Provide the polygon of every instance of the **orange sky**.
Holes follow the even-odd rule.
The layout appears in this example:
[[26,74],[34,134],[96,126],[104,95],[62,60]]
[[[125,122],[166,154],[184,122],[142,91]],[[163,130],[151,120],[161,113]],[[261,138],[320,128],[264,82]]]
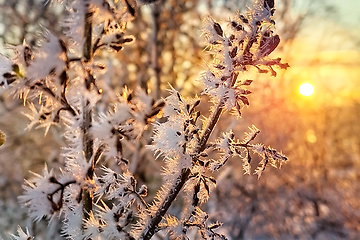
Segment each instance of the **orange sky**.
[[[349,102],[350,99],[355,99],[360,101],[360,31],[356,28],[351,27],[345,24],[346,20],[346,16],[342,16],[344,17],[343,23],[334,21],[333,19],[327,19],[324,17],[319,18],[315,17],[305,22],[303,28],[290,47],[285,47],[284,51],[286,55],[285,59],[289,62],[291,67],[284,76],[291,81],[295,81],[294,87],[299,85],[303,82],[309,82],[314,85],[315,89],[314,97],[319,101],[325,101],[330,104],[341,105]],[[311,25],[311,20],[315,23]]]

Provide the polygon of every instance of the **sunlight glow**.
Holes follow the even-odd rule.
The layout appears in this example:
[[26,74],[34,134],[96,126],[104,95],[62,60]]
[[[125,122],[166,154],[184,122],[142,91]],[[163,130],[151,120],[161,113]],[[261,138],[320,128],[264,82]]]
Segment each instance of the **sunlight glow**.
[[306,133],[306,137],[307,141],[311,143],[315,143],[317,140],[317,136],[316,138],[315,131],[311,129],[309,130],[307,130]]
[[299,87],[299,91],[301,95],[306,96],[310,96],[314,93],[314,89],[312,85],[309,83],[304,83]]

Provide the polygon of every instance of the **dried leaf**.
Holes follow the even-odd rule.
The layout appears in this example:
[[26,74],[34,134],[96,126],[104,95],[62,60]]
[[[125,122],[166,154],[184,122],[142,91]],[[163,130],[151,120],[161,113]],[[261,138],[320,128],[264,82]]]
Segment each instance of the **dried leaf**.
[[260,42],[260,47],[259,45],[260,53],[261,57],[267,56],[274,51],[279,44],[280,43],[280,39],[279,35],[275,35],[271,37],[265,37],[267,36],[262,37],[262,38]]
[[119,45],[110,45],[111,48],[117,52],[120,52],[118,51],[122,50],[123,46]]
[[241,107],[239,103],[237,102],[235,102],[235,104],[237,111],[240,117],[242,115],[241,112]]
[[239,93],[245,95],[247,95],[253,93],[249,90],[245,89],[239,89]]
[[249,85],[254,81],[252,80],[248,79],[243,82],[242,83],[241,85]]
[[238,99],[242,101],[243,104],[249,106],[249,101],[247,97],[241,95],[237,97],[239,98]]

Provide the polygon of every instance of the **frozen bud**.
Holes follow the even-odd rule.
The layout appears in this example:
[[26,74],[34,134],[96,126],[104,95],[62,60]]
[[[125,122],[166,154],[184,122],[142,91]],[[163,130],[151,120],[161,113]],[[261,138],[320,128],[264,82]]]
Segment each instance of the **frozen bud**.
[[29,66],[31,61],[34,59],[33,51],[32,50],[29,45],[28,46],[24,40],[24,59],[26,66]]
[[231,34],[229,38],[230,42],[231,42],[235,39],[235,35]]
[[136,184],[136,182],[135,178],[131,176],[130,179],[130,183],[133,188],[135,188]]
[[18,77],[14,74],[9,72],[5,72],[7,73],[4,73],[2,77],[5,78],[3,79],[7,81],[2,81],[0,82],[0,86],[7,85],[5,84],[10,84],[16,81],[16,77]]
[[274,8],[275,2],[274,0],[264,0],[264,7],[267,7],[271,9]]
[[236,30],[236,31],[240,31],[243,30],[242,24],[241,26],[238,22],[234,21],[231,21],[231,24],[232,28]]
[[53,176],[49,178],[49,182],[61,185],[58,181],[54,176]]
[[214,66],[216,67],[215,68],[222,70],[226,68],[224,65],[218,64]]
[[142,185],[139,190],[138,193],[140,196],[145,197],[146,197],[148,193],[147,186],[146,185]]
[[231,58],[235,58],[237,54],[237,51],[238,49],[236,45],[231,51],[229,54]]
[[223,31],[219,23],[214,22],[213,26],[217,34],[222,37],[223,35]]
[[239,15],[239,17],[243,23],[247,24],[249,22],[247,18],[244,16],[243,15]]

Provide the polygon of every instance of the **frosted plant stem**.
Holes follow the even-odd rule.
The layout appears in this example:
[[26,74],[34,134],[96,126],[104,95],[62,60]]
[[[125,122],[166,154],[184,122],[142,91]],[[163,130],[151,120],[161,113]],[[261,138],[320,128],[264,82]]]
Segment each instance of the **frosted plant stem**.
[[152,40],[151,55],[152,67],[154,71],[155,77],[155,84],[154,95],[155,99],[160,99],[161,80],[160,77],[161,70],[158,63],[159,55],[159,50],[160,46],[158,36],[159,29],[160,27],[159,17],[160,13],[159,11],[160,5],[156,4],[155,4],[151,6],[152,28],[153,32],[152,33]]
[[[88,99],[84,107],[83,124],[83,147],[85,155],[87,161],[90,161],[93,154],[93,141],[92,137],[89,132],[89,129],[91,125],[92,119],[92,110],[89,106],[89,102]],[[92,210],[92,196],[90,192],[89,192],[87,188],[83,188],[83,212],[85,220],[89,219],[89,215]],[[94,174],[93,168],[92,170],[88,172],[86,177],[91,180],[93,179],[93,172]],[[93,165],[90,167],[94,167]]]
[[[205,149],[206,145],[207,142],[214,128],[220,117],[224,107],[226,101],[225,97],[222,97],[222,98],[216,107],[206,128],[201,138],[199,145],[197,149],[197,152],[201,152]],[[234,86],[235,83],[238,76],[238,73],[234,73],[233,71],[230,84],[230,88]]]
[[[172,187],[171,187],[167,196],[163,201],[147,225],[140,238],[142,240],[150,240],[155,233],[157,229],[158,225],[177,196],[184,185],[187,181],[191,172],[191,168],[183,168],[177,180]],[[200,152],[204,150],[207,142],[220,117],[224,107],[226,100],[224,96],[217,105],[207,125],[198,145],[197,152]],[[231,84],[230,82],[231,88],[235,84],[238,74],[239,73],[233,73],[232,75]]]
[[87,11],[85,15],[85,29],[84,34],[85,40],[83,52],[86,63],[87,62],[91,61],[93,56],[92,39],[92,22],[91,18],[93,14],[93,12]]
[[[94,140],[89,132],[92,122],[92,111],[89,100],[88,99],[83,107],[83,150],[87,161],[90,161],[93,154],[93,146]],[[83,52],[86,63],[87,62],[91,61],[93,56],[92,47],[92,19],[91,21],[92,12],[87,11],[85,15],[85,30],[84,34],[85,40]],[[84,219],[87,220],[89,219],[90,215],[89,215],[92,210],[92,196],[88,189],[84,188],[83,191],[83,209]],[[92,180],[94,171],[88,171],[87,178]]]
[[181,173],[176,182],[170,189],[170,190],[167,196],[161,204],[156,212],[149,222],[141,236],[140,239],[145,240],[150,240],[155,233],[158,225],[176,197],[186,182],[191,172],[192,171],[188,168],[183,168],[185,169],[182,169]]

